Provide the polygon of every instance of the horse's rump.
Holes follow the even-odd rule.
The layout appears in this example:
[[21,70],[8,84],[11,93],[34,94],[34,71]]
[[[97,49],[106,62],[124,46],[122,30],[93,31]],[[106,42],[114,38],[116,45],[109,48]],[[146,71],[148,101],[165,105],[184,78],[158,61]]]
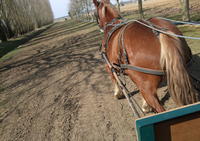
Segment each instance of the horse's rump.
[[124,46],[123,47],[122,43],[119,43],[120,33],[122,29],[123,31],[123,27],[115,32],[110,39],[107,50],[106,51],[109,58],[111,62],[118,63],[126,63],[125,60],[124,52],[123,48],[126,51],[128,60],[131,65],[136,66],[152,69],[159,70],[161,70],[160,63],[160,44],[158,36],[150,29],[136,22],[133,22],[128,25],[124,32],[123,40],[124,44]]
[[[189,76],[186,68],[186,64],[191,58],[191,51],[186,42],[185,39],[181,39],[174,37],[169,36],[161,33],[157,33],[151,29],[140,24],[136,22],[133,22],[127,26],[127,27],[124,31],[124,36],[120,36],[123,27],[113,34],[109,42],[109,46],[107,50],[109,59],[114,63],[126,63],[125,59],[127,54],[128,61],[130,65],[135,66],[157,70],[166,70],[167,77],[169,89],[174,99],[179,105],[192,103],[197,100],[195,100],[195,96]],[[150,19],[150,21],[157,26],[167,29],[169,33],[170,32],[181,35],[181,33],[175,25],[173,25],[166,21],[155,18]],[[156,76],[152,76],[151,74],[143,74],[143,77],[151,77],[156,79]],[[119,38],[123,38],[123,45],[118,41],[122,40]],[[126,54],[123,53],[125,48]],[[139,74],[137,71],[135,74]],[[127,71],[130,72],[130,70]]]
[[[173,33],[178,35],[182,35],[181,31],[175,26],[176,25],[171,24],[171,22],[157,18],[153,18],[149,19],[149,21],[158,26],[166,29],[171,32],[173,32]],[[181,45],[181,47],[183,51],[185,59],[187,63],[191,60],[192,54],[190,49],[185,39],[183,38],[179,38]]]

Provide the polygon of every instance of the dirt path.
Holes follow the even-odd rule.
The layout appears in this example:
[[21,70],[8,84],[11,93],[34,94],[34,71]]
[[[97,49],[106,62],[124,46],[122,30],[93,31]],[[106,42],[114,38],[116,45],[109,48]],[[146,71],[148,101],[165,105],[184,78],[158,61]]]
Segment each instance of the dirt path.
[[[24,140],[42,141],[47,140],[57,141],[58,140],[87,141],[100,141],[104,140],[131,141],[136,140],[136,136],[134,130],[134,121],[130,109],[126,100],[116,100],[113,95],[111,82],[106,72],[102,61],[98,52],[98,49],[101,38],[97,27],[92,24],[84,23],[76,24],[69,22],[67,23],[58,23],[52,26],[38,36],[22,46],[20,50],[15,56],[8,60],[1,62],[0,67],[0,136],[2,141],[15,140],[19,141]],[[167,108],[171,108],[176,106],[168,98],[165,105],[171,105]],[[140,101],[138,93],[135,97]]]
[[0,136],[2,141],[11,140],[49,140],[72,140],[76,141],[81,140],[125,140],[135,140],[135,133],[133,127],[134,123],[132,117],[131,112],[125,100],[116,101],[113,97],[111,83],[105,70],[102,62],[98,53],[98,48],[101,37],[96,27],[86,24],[79,24],[77,28],[69,23],[59,23],[49,28],[44,32],[21,47],[21,51],[12,58],[1,63],[0,68],[1,87],[0,98]]

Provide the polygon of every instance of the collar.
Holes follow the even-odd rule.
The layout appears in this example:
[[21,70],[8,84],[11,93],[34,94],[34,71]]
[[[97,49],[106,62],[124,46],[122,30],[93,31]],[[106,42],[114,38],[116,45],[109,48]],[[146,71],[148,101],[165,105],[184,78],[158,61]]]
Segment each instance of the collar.
[[120,17],[115,17],[117,18],[112,19],[110,22],[106,23],[104,27],[103,28],[104,32],[106,29],[107,28],[111,26],[114,26],[119,23],[115,23],[118,21],[121,20],[123,21],[124,20]]

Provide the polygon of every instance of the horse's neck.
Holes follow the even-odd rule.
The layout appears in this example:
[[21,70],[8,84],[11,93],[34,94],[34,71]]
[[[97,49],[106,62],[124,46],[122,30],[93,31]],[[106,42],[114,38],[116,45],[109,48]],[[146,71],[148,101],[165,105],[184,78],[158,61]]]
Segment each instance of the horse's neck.
[[119,15],[117,12],[110,8],[109,7],[105,14],[105,24],[112,22],[112,20],[120,16]]
[[[110,32],[111,29],[112,31],[113,26],[110,26],[106,27],[107,24],[112,23],[112,21],[120,16],[119,14],[114,11],[113,10],[113,9],[108,8],[107,13],[106,11],[105,16],[104,29],[105,27],[104,32],[104,37],[107,37],[109,32]],[[112,24],[116,24],[120,22],[117,20]]]

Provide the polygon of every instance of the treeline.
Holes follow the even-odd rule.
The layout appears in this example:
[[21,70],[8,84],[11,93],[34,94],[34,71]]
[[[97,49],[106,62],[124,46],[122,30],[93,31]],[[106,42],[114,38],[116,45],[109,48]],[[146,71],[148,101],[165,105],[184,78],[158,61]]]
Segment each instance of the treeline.
[[[69,15],[71,19],[82,20],[94,20],[95,18],[93,9],[94,9],[93,3],[92,0],[70,0],[69,10],[68,15]],[[122,0],[115,0],[117,4],[118,11],[120,12],[120,6],[122,2]],[[139,6],[141,6],[141,12],[142,10],[142,1],[144,0],[138,0],[136,1],[140,2]],[[109,2],[111,0],[104,0]],[[135,0],[134,0],[135,3],[136,0]]]
[[[94,19],[94,15],[90,15],[94,13],[95,12],[91,12],[93,8],[93,5],[92,0],[70,0],[69,11],[68,15],[73,19],[73,18],[79,20],[89,20]],[[180,2],[182,14],[182,20],[185,21],[190,21],[190,12],[189,14],[190,9],[189,6],[190,8],[189,0],[179,0]],[[138,4],[138,10],[140,18],[141,19],[145,19],[143,7],[143,2],[148,0],[133,0],[134,4],[136,1]],[[120,12],[120,7],[122,4],[123,3],[122,0],[115,0],[117,4],[118,11]],[[103,0],[108,2],[111,0]]]
[[93,12],[91,14],[92,8],[93,10],[93,5],[92,0],[70,0],[69,11],[68,15],[72,18],[70,19],[83,20],[88,20],[86,21],[94,20],[94,16],[93,14],[92,16]]
[[53,15],[49,1],[50,0],[0,0],[0,40],[5,41],[9,38],[21,35],[25,33],[29,32],[41,27],[42,26],[49,24],[53,22]]

